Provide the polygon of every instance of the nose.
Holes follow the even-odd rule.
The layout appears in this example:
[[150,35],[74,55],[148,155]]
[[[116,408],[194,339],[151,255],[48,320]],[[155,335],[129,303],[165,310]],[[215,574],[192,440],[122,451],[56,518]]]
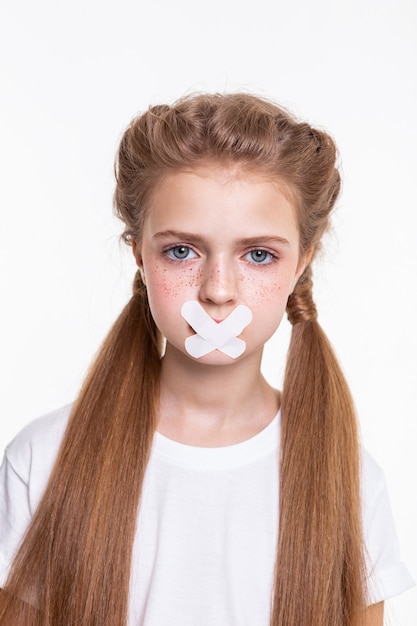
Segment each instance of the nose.
[[238,295],[238,284],[239,282],[236,269],[233,262],[222,259],[218,259],[206,264],[204,270],[200,290],[200,299],[204,302],[220,305],[225,304],[236,302]]

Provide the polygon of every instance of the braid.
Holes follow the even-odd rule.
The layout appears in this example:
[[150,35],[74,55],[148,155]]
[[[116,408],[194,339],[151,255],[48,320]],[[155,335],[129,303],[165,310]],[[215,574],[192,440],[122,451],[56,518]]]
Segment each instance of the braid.
[[142,277],[140,271],[141,270],[137,270],[134,277],[132,288],[132,292],[134,297],[135,297],[141,298],[146,297],[147,300],[146,291],[146,287],[142,279]]
[[299,280],[292,294],[289,296],[287,304],[287,315],[289,320],[292,325],[302,322],[317,321],[317,310],[312,295],[312,287],[313,283],[312,278],[312,271],[311,266],[307,266]]

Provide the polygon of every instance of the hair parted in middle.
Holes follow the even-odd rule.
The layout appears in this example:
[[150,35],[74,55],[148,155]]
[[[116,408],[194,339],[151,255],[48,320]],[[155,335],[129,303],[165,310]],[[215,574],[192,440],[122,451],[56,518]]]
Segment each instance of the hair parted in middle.
[[[75,403],[60,453],[45,494],[16,561],[6,591],[13,596],[37,593],[37,605],[44,608],[40,626],[126,626],[131,556],[142,484],[157,419],[161,337],[150,313],[146,292],[137,272],[132,298],[108,335]],[[293,326],[282,393],[282,428],[280,458],[279,526],[275,577],[271,602],[271,626],[359,626],[366,600],[359,480],[359,451],[356,417],[349,389],[329,343],[317,321],[317,313],[312,296],[312,275],[309,263],[288,300],[287,313]],[[125,226],[123,237],[128,244],[139,241],[153,195],[168,174],[209,166],[219,166],[259,174],[279,183],[294,205],[300,237],[300,255],[316,255],[340,189],[336,147],[328,134],[296,119],[271,101],[244,93],[190,95],[171,105],[152,106],[132,121],[122,137],[116,161],[115,209]]]

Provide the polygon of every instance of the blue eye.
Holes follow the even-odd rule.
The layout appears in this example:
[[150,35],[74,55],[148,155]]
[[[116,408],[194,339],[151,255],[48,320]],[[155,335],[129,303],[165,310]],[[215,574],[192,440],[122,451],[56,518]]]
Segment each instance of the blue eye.
[[248,260],[256,264],[268,264],[272,262],[275,258],[272,253],[262,249],[254,249],[245,255]]
[[174,260],[187,260],[193,258],[197,256],[195,252],[189,247],[184,245],[177,245],[167,250],[166,253],[168,257]]

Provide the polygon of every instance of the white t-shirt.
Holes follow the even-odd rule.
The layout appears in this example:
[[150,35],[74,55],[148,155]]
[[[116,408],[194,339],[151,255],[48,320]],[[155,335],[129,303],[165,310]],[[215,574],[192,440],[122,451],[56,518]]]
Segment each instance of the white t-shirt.
[[[239,444],[218,448],[200,448],[180,444],[156,433],[144,485],[133,556],[130,596],[129,626],[262,626],[269,626],[270,602],[277,534],[279,414],[261,433]],[[8,447],[0,471],[0,587],[4,584],[14,555],[44,490],[67,424],[70,406],[30,423]],[[363,520],[371,585],[370,604],[405,591],[414,584],[400,559],[395,531],[382,472],[369,455],[363,454]]]

